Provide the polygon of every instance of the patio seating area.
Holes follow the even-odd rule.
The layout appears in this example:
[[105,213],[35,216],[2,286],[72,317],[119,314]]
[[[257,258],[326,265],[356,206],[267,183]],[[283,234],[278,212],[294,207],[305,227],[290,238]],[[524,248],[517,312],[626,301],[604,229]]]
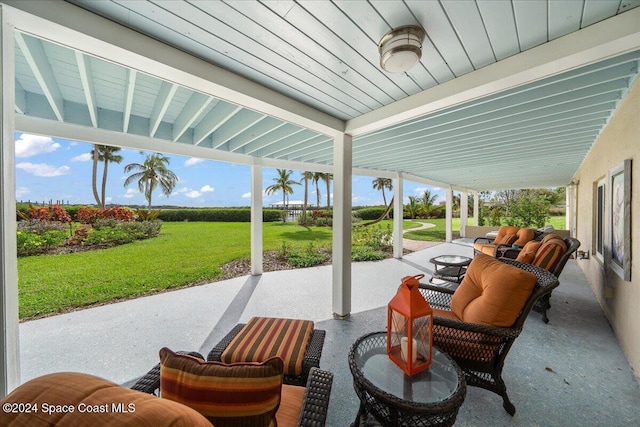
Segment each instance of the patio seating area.
[[[352,314],[346,321],[331,318],[331,266],[266,273],[260,276],[247,276],[27,322],[20,324],[22,381],[53,372],[72,371],[89,373],[129,386],[158,362],[158,351],[164,347],[207,354],[239,323],[245,323],[255,316],[296,318],[313,320],[317,329],[326,331],[320,367],[334,375],[326,426],[348,426],[355,418],[359,405],[348,363],[348,353],[351,345],[362,335],[386,328],[386,303],[394,296],[403,276],[423,273],[430,276],[434,268],[429,259],[441,254],[472,256],[474,249],[464,245],[446,243],[404,256],[403,260],[391,259],[378,262],[356,263],[352,266]],[[529,316],[519,337],[510,349],[502,374],[510,399],[518,410],[513,418],[502,408],[502,399],[493,392],[469,386],[455,425],[464,426],[491,425],[600,426],[640,425],[640,386],[593,294],[575,260],[570,260],[565,267],[552,299],[553,322],[546,324],[537,316]]]

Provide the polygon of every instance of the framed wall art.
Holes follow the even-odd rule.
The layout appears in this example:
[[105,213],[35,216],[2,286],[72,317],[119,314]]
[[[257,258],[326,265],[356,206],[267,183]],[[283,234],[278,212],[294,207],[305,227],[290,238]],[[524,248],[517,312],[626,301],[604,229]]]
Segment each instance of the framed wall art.
[[631,184],[631,171],[632,163],[631,159],[627,159],[610,171],[609,175],[610,201],[610,242],[610,267],[615,272],[625,281],[631,281]]

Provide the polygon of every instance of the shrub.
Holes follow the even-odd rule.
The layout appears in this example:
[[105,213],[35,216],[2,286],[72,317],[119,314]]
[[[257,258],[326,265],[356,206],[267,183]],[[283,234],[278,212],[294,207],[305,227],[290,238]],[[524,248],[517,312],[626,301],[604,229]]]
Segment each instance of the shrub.
[[352,237],[352,242],[354,246],[366,246],[371,248],[374,250],[379,250],[385,247],[391,247],[392,243],[392,229],[390,225],[387,225],[383,230],[383,227],[379,225],[373,225],[371,226],[358,226],[353,228]]
[[84,224],[95,224],[97,220],[110,219],[118,221],[135,221],[135,215],[133,211],[127,208],[116,206],[106,209],[101,209],[86,207],[79,208],[76,216],[76,220]]
[[135,239],[139,240],[146,239],[158,236],[160,232],[162,225],[162,221],[158,220],[146,220],[148,221],[136,222],[124,222],[120,225],[123,230],[134,236]]
[[42,234],[48,231],[54,231],[67,232],[68,230],[67,226],[60,222],[56,221],[45,220],[35,219],[24,221],[18,221],[17,226],[18,231],[31,232],[37,234]]
[[18,256],[35,255],[46,251],[53,247],[58,246],[64,242],[67,237],[66,229],[63,231],[52,229],[39,233],[31,231],[17,230],[17,252]]
[[379,250],[374,250],[373,248],[365,246],[352,246],[352,261],[358,262],[359,261],[376,261],[381,260],[386,258],[385,253]]
[[[385,207],[371,207],[367,208],[357,209],[353,214],[363,220],[376,220],[380,218],[384,213],[386,209]],[[392,210],[389,215],[392,216]]]
[[88,235],[83,244],[88,246],[97,245],[114,245],[130,243],[135,240],[134,236],[126,231],[119,227],[115,228],[103,227],[105,228],[95,229]]
[[[192,208],[190,209],[165,209],[159,214],[158,219],[168,222],[196,221],[215,222],[251,222],[251,212],[250,208]],[[274,209],[263,209],[263,222],[271,222],[282,221],[284,213],[282,210]]]
[[303,268],[315,266],[323,263],[329,259],[329,255],[326,253],[316,249],[313,244],[313,242],[309,242],[309,245],[304,250],[300,251],[291,251],[288,256],[288,262],[292,265],[297,268]]

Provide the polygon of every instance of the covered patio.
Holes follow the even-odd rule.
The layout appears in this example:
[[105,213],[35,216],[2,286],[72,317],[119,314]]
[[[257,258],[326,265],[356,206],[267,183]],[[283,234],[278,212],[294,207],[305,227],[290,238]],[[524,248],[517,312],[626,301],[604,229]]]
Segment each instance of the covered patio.
[[[431,274],[433,267],[428,261],[431,257],[445,253],[471,255],[471,247],[451,243],[446,243],[396,259],[353,264],[353,312],[348,320],[332,319],[322,305],[315,302],[330,299],[331,266],[266,273],[260,276],[247,276],[23,323],[20,327],[22,350],[22,379],[26,380],[46,373],[72,370],[96,374],[117,382],[129,384],[157,363],[159,347],[167,346],[174,350],[196,350],[205,355],[237,322],[245,322],[253,316],[281,316],[313,319],[317,328],[328,331],[320,367],[335,373],[326,426],[348,426],[355,418],[359,402],[354,390],[347,362],[348,347],[362,334],[385,328],[386,304],[396,292],[400,277],[420,273]],[[503,410],[500,397],[487,391],[470,386],[455,425],[474,427],[479,425],[566,426],[623,426],[640,424],[640,387],[616,339],[576,261],[571,259],[563,271],[560,287],[554,290],[549,324],[544,324],[537,313],[531,313],[522,332],[506,359],[504,377],[508,391],[517,409],[513,418]]]
[[[394,211],[402,212],[404,179],[446,189],[447,241],[451,242],[453,191],[461,193],[461,218],[467,222],[467,194],[475,195],[484,190],[567,186],[567,228],[591,251],[594,205],[592,183],[625,158],[636,158],[634,177],[638,177],[637,113],[638,74],[640,58],[640,10],[638,1],[532,2],[337,2],[293,1],[277,2],[1,1],[2,163],[0,293],[2,349],[0,356],[0,397],[35,374],[43,342],[29,338],[55,330],[93,349],[90,357],[68,357],[68,353],[86,355],[87,348],[60,347],[56,361],[73,364],[59,369],[82,370],[91,362],[117,368],[102,375],[123,383],[144,372],[159,345],[205,348],[238,320],[252,314],[312,318],[330,330],[323,366],[337,373],[336,391],[345,393],[344,356],[350,342],[369,328],[403,276],[424,269],[431,249],[403,258],[401,214],[394,218],[394,260],[384,261],[378,275],[351,262],[351,185],[353,174],[394,179]],[[252,276],[231,281],[223,288],[212,283],[217,311],[206,305],[197,310],[178,299],[157,295],[146,322],[119,314],[120,304],[79,312],[35,322],[19,324],[15,232],[15,131],[251,165]],[[535,324],[512,352],[506,378],[523,423],[565,424],[570,400],[576,418],[603,409],[579,424],[624,424],[637,421],[638,385],[629,366],[640,369],[640,341],[636,335],[639,269],[634,265],[631,284],[610,275],[607,259],[572,262],[553,301],[552,324],[538,327],[534,313],[526,324]],[[333,265],[308,278],[292,271],[262,274],[262,170],[265,166],[333,173]],[[405,73],[387,74],[379,66],[378,41],[389,29],[408,24],[424,27],[423,61]],[[483,392],[471,389],[459,421],[475,426],[487,416],[513,424],[497,405],[494,416]],[[581,168],[626,102],[621,123],[590,168]],[[336,393],[330,421],[342,426],[352,416],[353,402]],[[276,276],[279,283],[316,283],[290,293],[266,283]],[[134,332],[142,329],[162,331],[147,348]],[[605,349],[619,348],[599,308],[608,316],[624,350],[609,356]],[[640,239],[634,227],[633,251],[640,254]],[[88,314],[105,322],[87,327]],[[633,200],[636,218],[639,196],[636,184]],[[578,336],[573,352],[567,357],[568,343]],[[120,323],[119,333],[101,327]],[[386,289],[377,294],[367,291],[371,285]],[[562,292],[575,288],[576,293],[561,299]],[[298,298],[281,307],[275,301]],[[196,294],[210,287],[182,291]],[[540,357],[555,356],[553,365]],[[180,304],[169,311],[169,299]],[[145,298],[122,304],[143,304]],[[174,334],[183,340],[166,342]],[[267,290],[263,301],[254,297]],[[597,302],[589,298],[591,285]]]

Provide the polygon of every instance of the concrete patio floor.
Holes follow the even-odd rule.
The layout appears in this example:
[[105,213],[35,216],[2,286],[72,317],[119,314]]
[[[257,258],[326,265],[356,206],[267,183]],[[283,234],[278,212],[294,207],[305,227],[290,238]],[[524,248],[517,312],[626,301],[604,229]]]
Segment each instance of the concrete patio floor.
[[[49,372],[71,371],[91,373],[122,384],[129,384],[158,362],[158,350],[164,346],[177,350],[198,350],[204,354],[234,325],[255,316],[304,318],[316,321],[316,327],[328,331],[320,367],[335,373],[327,426],[349,426],[356,414],[359,402],[353,388],[347,362],[348,349],[356,338],[371,331],[384,329],[386,305],[395,292],[402,276],[423,273],[430,275],[433,267],[428,261],[431,257],[447,253],[471,256],[472,248],[451,242],[409,254],[402,259],[352,264],[352,316],[346,320],[334,320],[331,315],[331,266],[266,273],[260,276],[247,276],[22,323],[20,327],[21,369],[23,382]],[[503,410],[500,397],[484,390],[470,387],[457,419],[456,426],[623,426],[640,425],[640,386],[575,260],[571,260],[564,269],[560,287],[555,290],[551,300],[550,323],[545,325],[537,313],[531,313],[520,336],[507,357],[503,374],[509,394],[518,411],[512,418]]]

